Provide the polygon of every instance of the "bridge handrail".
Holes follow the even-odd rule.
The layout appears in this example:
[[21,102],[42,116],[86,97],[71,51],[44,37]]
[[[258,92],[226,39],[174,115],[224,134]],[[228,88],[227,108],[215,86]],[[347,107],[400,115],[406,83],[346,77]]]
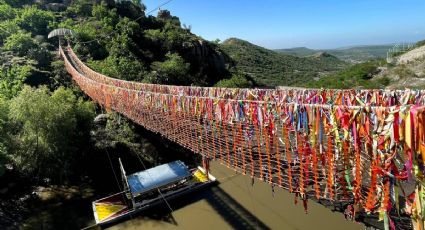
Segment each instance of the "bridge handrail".
[[[377,105],[382,105],[378,102],[367,102],[374,98],[382,102],[397,101],[390,104],[384,105],[411,104],[417,104],[415,105],[425,104],[425,91],[421,90],[384,90],[380,89],[364,90],[358,90],[312,89],[247,89],[207,87],[189,86],[183,86],[161,85],[128,81],[113,78],[97,73],[83,63],[76,55],[70,47],[67,47],[67,51],[80,68],[85,72],[86,76],[103,83],[130,89],[157,92],[172,94],[180,94],[209,97],[210,98],[231,98],[239,100],[270,100],[274,101],[287,100],[287,102],[310,103],[333,104],[360,105],[364,104]],[[410,101],[405,99],[410,97]]]

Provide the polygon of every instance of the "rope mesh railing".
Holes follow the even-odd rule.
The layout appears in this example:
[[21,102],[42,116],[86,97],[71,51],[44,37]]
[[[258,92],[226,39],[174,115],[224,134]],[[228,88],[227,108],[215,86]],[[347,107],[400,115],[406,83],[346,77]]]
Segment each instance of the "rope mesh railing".
[[105,107],[119,112],[140,125],[210,159],[218,160],[226,166],[251,177],[259,179],[299,195],[305,203],[308,198],[348,203],[347,213],[354,216],[357,212],[378,213],[387,226],[405,226],[400,222],[401,216],[413,216],[413,227],[422,223],[423,179],[425,148],[424,118],[424,93],[420,91],[352,90],[287,90],[231,89],[170,86],[138,83],[109,78],[92,70],[79,60],[70,48],[60,49],[67,70],[83,91],[96,102]]
[[108,77],[92,70],[83,63],[76,55],[71,48],[67,47],[67,51],[84,76],[88,77],[98,82],[128,89],[139,90],[168,94],[215,98],[219,98],[241,100],[255,100],[284,103],[288,103],[292,102],[308,104],[321,104],[344,105],[352,106],[357,105],[363,106],[367,105],[376,106],[392,106],[400,104],[410,104],[423,105],[425,102],[424,91],[420,90],[385,90],[381,89],[367,90],[356,90],[352,89],[346,90],[324,89],[293,89],[289,88],[279,89],[249,89],[186,86],[178,86],[151,84],[122,80]]

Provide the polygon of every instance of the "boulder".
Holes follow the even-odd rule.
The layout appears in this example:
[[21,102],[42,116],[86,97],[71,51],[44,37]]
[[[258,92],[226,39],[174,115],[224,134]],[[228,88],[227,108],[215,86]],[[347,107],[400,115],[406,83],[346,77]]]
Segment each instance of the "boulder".
[[57,12],[65,11],[67,8],[68,7],[64,4],[60,3],[49,3],[45,5],[45,9],[48,10],[52,11]]

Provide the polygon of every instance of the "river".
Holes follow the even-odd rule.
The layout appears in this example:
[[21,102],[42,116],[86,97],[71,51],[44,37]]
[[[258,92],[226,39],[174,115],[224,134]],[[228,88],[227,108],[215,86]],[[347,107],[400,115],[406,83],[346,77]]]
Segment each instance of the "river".
[[170,203],[173,213],[166,205],[154,211],[158,214],[144,213],[132,219],[113,226],[107,229],[114,230],[154,229],[276,229],[310,230],[315,229],[334,229],[355,230],[364,229],[364,225],[345,220],[343,214],[337,212],[333,212],[329,209],[312,201],[309,201],[308,214],[305,214],[302,204],[294,205],[294,195],[282,189],[276,188],[273,198],[271,187],[266,183],[256,180],[253,187],[249,176],[240,175],[214,161],[211,166],[211,173],[218,178],[220,183],[216,186],[200,191]]
[[[267,183],[256,180],[252,187],[250,177],[238,174],[214,161],[211,165],[211,173],[218,178],[220,184],[196,192],[169,203],[170,208],[165,205],[133,217],[129,220],[109,227],[110,230],[160,229],[204,229],[285,229],[302,230],[321,229],[334,229],[355,230],[364,229],[364,225],[345,220],[343,214],[338,212],[333,212],[329,209],[312,201],[308,202],[308,214],[304,214],[304,209],[301,202],[294,204],[294,195],[276,187],[274,197],[271,188]],[[94,224],[90,202],[100,195],[94,193],[88,188],[86,193],[82,187],[73,187],[65,190],[57,189],[62,197],[53,202],[36,204],[30,209],[31,213],[17,229],[80,229]],[[43,192],[43,196],[50,197],[49,192]],[[111,186],[115,186],[115,181],[111,180]]]

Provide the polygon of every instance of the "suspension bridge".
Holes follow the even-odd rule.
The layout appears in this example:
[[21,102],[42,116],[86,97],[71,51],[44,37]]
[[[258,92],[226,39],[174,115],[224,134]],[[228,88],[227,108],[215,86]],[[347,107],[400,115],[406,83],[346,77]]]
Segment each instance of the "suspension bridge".
[[[146,128],[167,138],[208,159],[219,161],[225,166],[249,177],[259,179],[277,188],[282,188],[299,196],[307,210],[307,199],[345,205],[349,216],[355,216],[360,212],[379,215],[386,229],[407,228],[424,229],[424,199],[425,121],[425,92],[418,90],[338,90],[282,88],[278,89],[238,89],[206,87],[155,85],[114,79],[96,72],[83,63],[69,46],[65,47],[59,46],[59,50],[68,72],[79,86],[92,100],[109,110],[114,110]],[[409,218],[409,225],[402,221],[405,217]]]

